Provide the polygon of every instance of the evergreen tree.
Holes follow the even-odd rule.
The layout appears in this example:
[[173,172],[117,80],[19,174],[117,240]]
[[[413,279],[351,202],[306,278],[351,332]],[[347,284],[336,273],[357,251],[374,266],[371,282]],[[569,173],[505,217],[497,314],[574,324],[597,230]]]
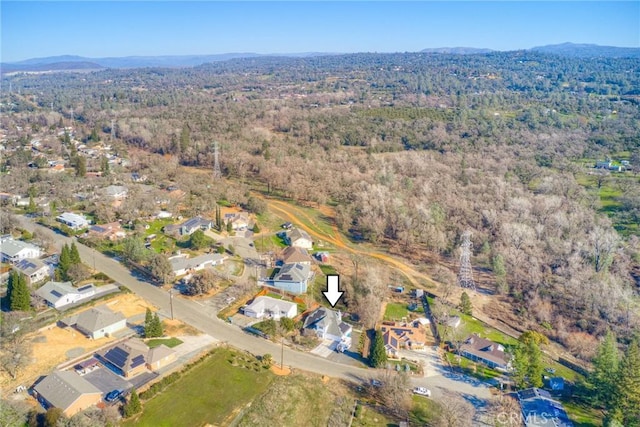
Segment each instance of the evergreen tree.
[[61,253],[59,259],[58,266],[56,271],[56,275],[59,279],[64,281],[68,280],[68,271],[71,264],[71,256],[70,249],[67,244],[64,244],[62,248]]
[[110,168],[108,160],[109,159],[105,156],[104,155],[101,159],[101,168],[102,176],[104,177],[109,176],[110,172]]
[[469,295],[465,292],[463,292],[461,296],[460,307],[461,312],[468,315],[472,315],[472,304]]
[[219,231],[222,231],[222,226],[221,213],[220,206],[216,204],[216,226]]
[[625,353],[620,363],[613,394],[610,400],[609,413],[612,419],[617,421],[626,427],[640,427],[640,339],[636,337],[630,344]]
[[595,357],[593,361],[594,369],[589,378],[589,382],[593,389],[592,395],[594,402],[599,405],[604,405],[613,396],[619,364],[619,356],[617,347],[616,338],[613,332],[608,331],[603,341],[599,346]]
[[184,152],[186,151],[189,145],[190,141],[190,130],[186,122],[182,129],[180,136],[180,149],[183,153]]
[[382,335],[381,331],[377,330],[375,336],[373,346],[370,357],[370,365],[375,368],[379,368],[384,366],[387,361],[387,356]]
[[233,226],[231,221],[228,221],[226,225],[226,230],[229,234],[230,233],[233,231]]
[[150,308],[146,308],[145,320],[144,329],[145,337],[149,338],[149,335],[152,331],[153,314]]
[[79,177],[85,177],[86,173],[86,158],[82,156],[77,156],[76,159],[76,176]]
[[7,292],[9,301],[9,307],[11,311],[28,311],[30,308],[30,293],[27,284],[26,277],[16,271],[12,270],[9,279],[8,288]]
[[260,229],[257,223],[255,223],[253,227],[253,233],[258,234],[260,231]]
[[130,397],[127,403],[125,404],[123,412],[125,417],[130,417],[142,411],[142,407],[136,389],[132,389]]
[[542,353],[540,347],[533,339],[526,344],[526,351],[528,358],[528,362],[527,372],[529,383],[534,387],[543,387],[543,372]]
[[69,252],[70,258],[70,265],[74,265],[82,263],[81,262],[81,260],[79,252],[75,242],[72,242]]
[[154,335],[157,337],[161,337],[164,335],[163,326],[158,314],[156,312],[153,319],[153,327]]
[[521,389],[526,387],[526,378],[528,367],[528,358],[524,347],[522,344],[518,344],[514,349],[513,353],[513,357],[511,362],[513,370],[512,375],[517,388]]

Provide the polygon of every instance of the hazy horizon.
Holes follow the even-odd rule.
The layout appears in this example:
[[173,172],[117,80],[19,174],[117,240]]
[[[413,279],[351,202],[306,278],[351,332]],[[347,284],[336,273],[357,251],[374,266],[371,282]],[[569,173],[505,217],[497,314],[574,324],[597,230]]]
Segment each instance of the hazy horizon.
[[623,47],[640,47],[640,3],[632,1],[612,2],[393,2],[115,2],[8,2],[2,1],[2,62],[18,62],[27,59],[67,55],[95,58],[108,57],[210,55],[234,53],[281,54],[303,53],[416,52],[428,48],[465,47],[503,51],[517,50],[552,44],[571,43]]

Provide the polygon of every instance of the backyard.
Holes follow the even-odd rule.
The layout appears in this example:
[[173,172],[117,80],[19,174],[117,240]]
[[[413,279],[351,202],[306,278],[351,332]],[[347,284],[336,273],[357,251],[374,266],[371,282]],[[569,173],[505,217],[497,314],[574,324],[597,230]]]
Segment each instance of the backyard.
[[194,367],[166,389],[143,404],[143,414],[124,423],[125,426],[175,426],[180,425],[191,426],[211,424],[216,425],[228,425],[239,410],[265,392],[273,379],[273,374],[264,368],[255,358],[227,349],[218,349],[215,353]]

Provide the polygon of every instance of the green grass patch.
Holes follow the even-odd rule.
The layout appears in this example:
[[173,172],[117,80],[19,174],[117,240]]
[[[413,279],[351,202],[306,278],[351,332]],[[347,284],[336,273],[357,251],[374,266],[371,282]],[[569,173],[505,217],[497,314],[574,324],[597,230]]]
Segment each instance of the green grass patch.
[[336,275],[338,274],[336,270],[333,266],[326,264],[322,264],[321,263],[320,268],[323,274],[328,275]]
[[470,333],[476,333],[483,337],[505,346],[515,345],[518,341],[514,338],[506,335],[499,331],[487,326],[479,320],[474,318],[471,316],[456,312],[454,313],[460,316],[462,320],[462,326]]
[[[250,408],[241,419],[238,425],[242,427],[265,426],[307,426],[348,425],[350,414],[354,400],[348,394],[344,387],[333,380],[327,384],[323,384],[318,377],[298,374],[284,377],[277,377],[272,383],[267,392],[262,395],[260,399],[254,400]],[[341,421],[334,424],[330,423],[330,419]]]
[[569,417],[573,422],[575,427],[601,427],[603,424],[603,415],[601,411],[576,402],[567,400],[568,401],[563,401],[563,405]]
[[447,361],[453,366],[461,368],[466,374],[485,381],[500,377],[501,373],[478,362],[476,362],[461,356],[459,357],[455,354],[450,352],[446,352],[445,355]]
[[[196,366],[162,392],[144,403],[144,412],[140,417],[124,422],[125,426],[197,426],[206,424],[221,425],[228,424],[228,417],[266,391],[274,376],[267,370],[262,369],[256,359],[227,349],[220,349]],[[252,359],[242,364],[236,362],[240,357]],[[233,360],[237,366],[233,366],[228,360]]]
[[170,337],[172,338],[164,339],[152,339],[146,342],[147,346],[151,348],[154,348],[164,344],[166,346],[170,348],[176,347],[178,345],[184,342],[179,339],[174,337]]
[[411,425],[431,425],[438,417],[442,410],[440,406],[436,401],[421,396],[413,395],[412,400],[413,404],[409,416],[409,418]]
[[385,310],[384,320],[393,320],[398,321],[405,317],[409,316],[409,311],[406,304],[402,303],[388,303]]
[[375,407],[366,405],[360,405],[359,409],[356,410],[356,417],[353,419],[352,426],[357,427],[361,427],[398,426],[397,422],[393,419],[384,414]]

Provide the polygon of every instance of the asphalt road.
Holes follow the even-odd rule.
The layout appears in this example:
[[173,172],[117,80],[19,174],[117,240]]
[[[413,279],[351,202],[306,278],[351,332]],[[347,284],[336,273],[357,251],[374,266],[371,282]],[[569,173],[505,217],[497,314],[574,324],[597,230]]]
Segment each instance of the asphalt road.
[[[279,364],[282,348],[277,344],[242,332],[238,327],[225,323],[212,313],[203,313],[202,306],[194,301],[178,296],[173,298],[174,317],[227,344],[238,349],[244,350],[256,355],[271,354],[275,362]],[[161,315],[170,317],[170,298],[168,292],[151,284],[138,280],[127,268],[116,261],[76,241],[77,246],[83,263],[105,273],[117,282],[125,286],[145,300],[158,307]],[[367,381],[376,375],[376,371],[340,364],[312,354],[295,351],[284,347],[284,364],[290,367],[315,373],[357,382]],[[483,402],[491,396],[486,385],[472,379],[443,372],[441,375],[424,378],[411,378],[413,386],[423,386],[431,389],[434,397],[441,395],[447,390],[459,393],[477,406],[482,406]],[[59,248],[65,243],[69,244],[75,240],[56,233],[23,217],[18,217],[23,227],[30,231],[37,229],[51,236]]]

